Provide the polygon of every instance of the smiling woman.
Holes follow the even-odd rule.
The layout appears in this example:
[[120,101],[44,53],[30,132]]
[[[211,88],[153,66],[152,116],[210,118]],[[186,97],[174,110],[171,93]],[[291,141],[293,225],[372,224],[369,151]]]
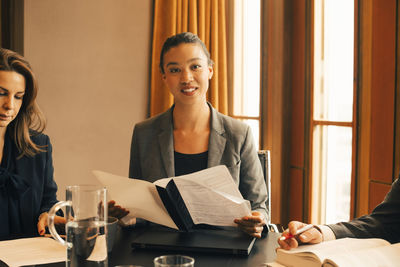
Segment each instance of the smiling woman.
[[130,165],[130,177],[144,180],[153,181],[163,178],[187,174],[219,165],[226,165],[244,198],[250,201],[253,213],[235,220],[237,226],[250,235],[260,237],[267,216],[265,202],[267,197],[266,188],[262,171],[249,126],[241,122],[216,111],[206,99],[209,82],[213,75],[213,62],[204,44],[197,35],[187,32],[172,36],[165,41],[160,55],[160,69],[163,80],[174,97],[174,104],[168,111],[140,123],[136,124],[132,139]]
[[[53,180],[52,149],[48,136],[41,134],[46,124],[36,104],[37,86],[36,81],[29,64],[23,57],[12,51],[0,48],[0,174],[0,239],[38,235],[44,235],[47,222],[47,212],[57,201],[56,196],[57,186]],[[58,218],[56,222],[63,222],[62,218]]]
[[197,101],[206,102],[206,95],[210,80],[213,74],[213,68],[208,62],[207,57],[200,46],[196,44],[182,44],[172,48],[164,55],[165,67],[165,71],[162,76],[164,81],[174,97],[176,107],[178,105],[193,104],[193,101]]

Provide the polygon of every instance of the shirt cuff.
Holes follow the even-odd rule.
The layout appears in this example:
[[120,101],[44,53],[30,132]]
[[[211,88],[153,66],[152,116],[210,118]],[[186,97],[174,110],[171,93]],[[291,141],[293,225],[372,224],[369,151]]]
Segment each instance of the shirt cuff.
[[314,227],[318,229],[321,232],[323,241],[335,240],[336,238],[334,233],[331,229],[331,228],[325,225],[314,225]]
[[134,215],[129,214],[125,216],[118,221],[120,221],[120,225],[124,227],[126,227],[131,226],[136,224],[136,217],[132,216]]

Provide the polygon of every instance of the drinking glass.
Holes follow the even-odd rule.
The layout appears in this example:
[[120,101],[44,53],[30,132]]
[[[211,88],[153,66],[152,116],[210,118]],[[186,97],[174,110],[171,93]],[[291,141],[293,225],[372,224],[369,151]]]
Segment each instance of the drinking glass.
[[194,265],[195,260],[191,257],[182,255],[163,255],[165,256],[160,256],[155,258],[154,261],[154,267],[193,267]]
[[112,250],[114,245],[114,242],[118,226],[118,219],[114,217],[108,216],[107,231],[106,239],[107,243],[107,250],[109,254]]

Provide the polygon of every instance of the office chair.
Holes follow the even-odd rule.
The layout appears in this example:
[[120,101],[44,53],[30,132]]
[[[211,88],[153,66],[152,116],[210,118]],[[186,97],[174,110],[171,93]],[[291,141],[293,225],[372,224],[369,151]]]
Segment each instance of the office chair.
[[266,224],[268,231],[279,232],[276,225],[271,223],[271,160],[270,151],[268,150],[262,150],[258,151],[258,156],[261,163],[262,168],[265,181],[267,189],[267,193],[268,197],[266,201],[267,212],[268,216]]

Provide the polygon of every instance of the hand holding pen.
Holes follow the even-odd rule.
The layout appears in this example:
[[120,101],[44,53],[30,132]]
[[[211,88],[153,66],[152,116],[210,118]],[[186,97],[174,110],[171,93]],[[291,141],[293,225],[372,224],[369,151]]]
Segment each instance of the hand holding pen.
[[287,230],[282,233],[282,236],[278,240],[280,247],[287,250],[297,247],[301,243],[308,243],[313,244],[322,242],[322,235],[320,231],[311,224],[305,224],[301,222],[295,221],[291,221]]
[[307,224],[309,225],[306,225],[296,231],[295,234],[291,234],[290,232],[283,232],[282,236],[279,239],[283,241],[284,240],[291,238],[293,238],[308,230],[309,230],[314,227],[312,224]]

